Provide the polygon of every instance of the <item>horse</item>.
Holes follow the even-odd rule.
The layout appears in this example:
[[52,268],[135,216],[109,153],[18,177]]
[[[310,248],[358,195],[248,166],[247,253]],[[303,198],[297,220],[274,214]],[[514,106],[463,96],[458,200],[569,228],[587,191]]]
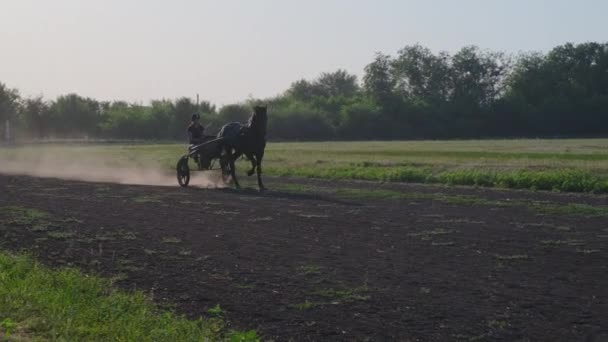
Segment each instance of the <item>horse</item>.
[[261,165],[266,145],[267,113],[267,106],[256,106],[246,125],[236,122],[229,123],[223,126],[220,130],[217,137],[222,139],[220,143],[221,156],[220,161],[222,169],[225,174],[229,174],[234,183],[236,188],[241,188],[235,174],[235,162],[241,155],[245,155],[247,159],[251,162],[251,168],[246,174],[251,177],[257,170],[257,176],[258,186],[261,191],[265,190],[261,177],[262,169]]

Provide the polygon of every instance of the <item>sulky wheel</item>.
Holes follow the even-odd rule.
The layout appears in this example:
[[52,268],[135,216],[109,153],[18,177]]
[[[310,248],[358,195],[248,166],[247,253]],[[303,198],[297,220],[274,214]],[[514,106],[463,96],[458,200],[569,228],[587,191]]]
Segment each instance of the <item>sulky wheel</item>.
[[188,158],[189,157],[185,156],[178,161],[176,168],[177,174],[177,178],[179,185],[183,187],[187,187],[189,183],[190,179],[190,172],[188,164]]

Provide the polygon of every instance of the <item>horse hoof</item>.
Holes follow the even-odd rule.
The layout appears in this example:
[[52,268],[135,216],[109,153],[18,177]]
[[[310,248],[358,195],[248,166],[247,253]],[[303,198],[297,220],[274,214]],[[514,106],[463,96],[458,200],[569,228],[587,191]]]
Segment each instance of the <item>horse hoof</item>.
[[254,171],[248,171],[247,174],[248,176],[252,176],[254,173]]

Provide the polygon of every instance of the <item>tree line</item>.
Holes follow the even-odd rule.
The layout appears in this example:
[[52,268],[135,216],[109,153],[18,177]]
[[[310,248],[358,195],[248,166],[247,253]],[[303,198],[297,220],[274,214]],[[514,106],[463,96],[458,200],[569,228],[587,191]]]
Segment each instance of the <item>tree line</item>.
[[203,123],[211,124],[209,131],[213,132],[226,122],[246,120],[254,104],[264,103],[269,105],[269,138],[277,140],[388,139],[417,139],[560,136],[576,137],[608,135],[608,43],[589,42],[575,45],[570,43],[558,46],[546,53],[534,52],[515,56],[468,46],[452,54],[445,52],[434,53],[421,45],[407,45],[394,55],[377,53],[373,61],[366,66],[361,80],[344,70],[322,73],[315,79],[294,81],[281,95],[264,99],[251,99],[219,108],[206,101],[197,104],[187,97],[174,100],[157,100],[145,105],[119,101],[103,102],[73,94],[64,95],[50,101],[40,97],[22,98],[18,91],[0,83],[0,124],[10,121],[21,138],[102,138],[176,140],[185,139],[185,128],[193,113],[200,113]]

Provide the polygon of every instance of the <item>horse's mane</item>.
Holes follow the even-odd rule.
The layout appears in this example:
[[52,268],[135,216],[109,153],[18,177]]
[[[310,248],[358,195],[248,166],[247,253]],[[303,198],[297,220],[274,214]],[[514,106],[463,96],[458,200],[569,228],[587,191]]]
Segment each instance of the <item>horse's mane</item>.
[[265,135],[267,120],[267,112],[266,114],[267,107],[263,106],[254,106],[254,111],[250,117],[248,121],[247,126],[250,130],[261,131]]

